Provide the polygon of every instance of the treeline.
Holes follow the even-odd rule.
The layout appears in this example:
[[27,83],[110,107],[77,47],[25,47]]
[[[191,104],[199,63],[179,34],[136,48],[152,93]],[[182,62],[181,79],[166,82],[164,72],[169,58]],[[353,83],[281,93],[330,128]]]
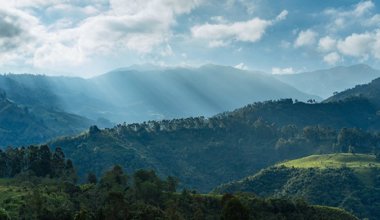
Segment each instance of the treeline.
[[72,161],[68,159],[68,160],[65,159],[65,155],[61,148],[57,147],[53,153],[47,145],[43,145],[41,146],[33,146],[17,148],[13,148],[9,147],[4,151],[0,149],[0,178],[11,178],[17,175],[22,174],[28,174],[34,176],[40,177],[61,178],[67,178],[76,181],[76,173]]
[[45,178],[37,177],[23,178],[22,174],[12,179],[0,180],[0,219],[26,219],[31,220],[35,219],[58,220],[86,220],[163,219],[219,219],[230,220],[237,219],[241,220],[250,219],[343,219],[348,220],[356,218],[341,210],[324,207],[317,207],[308,205],[304,202],[281,199],[262,199],[250,194],[231,195],[227,194],[223,196],[219,195],[198,194],[194,191],[184,190],[177,192],[178,181],[175,177],[160,178],[154,171],[144,170],[138,170],[130,176],[126,174],[120,166],[115,166],[98,180],[96,176],[90,173],[87,177],[87,183],[78,185],[71,181],[62,181],[59,176],[46,175]]
[[178,176],[181,180],[181,188],[194,188],[202,192],[208,192],[218,185],[253,174],[261,169],[281,161],[315,154],[339,152],[378,153],[380,148],[380,135],[367,129],[379,122],[376,112],[367,101],[354,99],[339,103],[311,104],[300,103],[290,100],[270,101],[263,103],[257,103],[235,111],[208,118],[203,117],[157,121],[153,121],[137,124],[121,124],[113,128],[101,130],[94,126],[89,132],[75,137],[61,138],[49,143],[52,147],[61,147],[68,156],[72,158],[78,169],[78,174],[82,177],[90,171],[94,172],[99,176],[109,167],[116,163],[131,173],[139,169],[154,169],[160,176]]

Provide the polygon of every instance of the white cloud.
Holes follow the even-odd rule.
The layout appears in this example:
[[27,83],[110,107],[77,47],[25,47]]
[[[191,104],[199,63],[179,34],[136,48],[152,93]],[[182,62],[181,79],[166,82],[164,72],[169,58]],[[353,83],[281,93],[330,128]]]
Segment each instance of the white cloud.
[[226,42],[222,40],[212,40],[214,41],[210,41],[208,45],[211,49],[212,48],[224,47],[228,46],[228,42]]
[[[336,32],[342,29],[347,28],[353,27],[355,25],[376,25],[379,23],[375,23],[376,15],[371,17],[372,12],[376,5],[370,0],[365,0],[358,3],[359,4],[352,5],[350,9],[345,10],[341,9],[337,9],[331,8],[324,11],[324,14],[330,17],[331,21],[327,27],[328,30],[332,32]],[[371,21],[373,17],[375,20]]]
[[374,15],[368,19],[363,22],[364,25],[367,26],[379,26],[380,24],[380,14],[376,14]]
[[266,28],[271,25],[271,22],[257,18],[244,22],[238,22],[230,24],[207,24],[195,26],[191,29],[192,35],[196,38],[215,40],[234,39],[232,40],[247,42],[255,42],[261,39],[261,38],[265,32]]
[[337,42],[336,40],[329,36],[325,36],[327,37],[320,38],[318,45],[318,48],[320,51],[327,52],[335,50]]
[[287,10],[283,10],[276,18],[276,21],[280,21],[285,20],[288,14],[288,11]]
[[380,59],[380,28],[371,32],[358,33],[354,33],[341,39],[336,40],[331,38],[327,36],[320,39],[319,44],[318,50],[321,52],[326,53],[323,58],[324,62],[332,65],[342,60],[344,58],[341,56],[346,56],[358,58],[362,60],[366,60],[371,58],[376,59]]
[[209,19],[212,21],[218,23],[227,23],[227,20],[222,16],[214,16]]
[[341,61],[341,56],[336,52],[332,52],[328,54],[323,57],[324,62],[328,63],[330,65],[334,65],[338,62]]
[[352,13],[353,14],[356,16],[361,16],[366,13],[368,12],[375,7],[374,3],[370,0],[366,0],[366,1],[359,2],[354,9]]
[[[168,42],[172,36],[172,28],[176,23],[177,16],[189,12],[200,4],[202,0],[149,0],[145,1],[125,0],[110,0],[109,5],[107,0],[81,1],[69,0],[65,1],[51,0],[28,0],[10,1],[0,0],[0,4],[7,9],[0,9],[0,35],[0,62],[22,62],[38,68],[55,68],[61,66],[76,66],[82,64],[95,56],[113,53],[130,52],[140,54],[152,53],[155,49],[161,56],[169,56],[173,54],[172,48],[168,46]],[[42,20],[41,16],[35,16],[42,11],[50,20]]]
[[248,66],[243,63],[240,63],[234,66],[234,67],[241,70],[248,70],[249,69]]
[[372,46],[375,40],[373,34],[369,33],[358,34],[354,33],[343,40],[340,40],[337,45],[338,49],[342,54],[355,57],[368,57],[371,50],[372,50]]
[[257,42],[262,38],[265,33],[267,28],[272,25],[277,21],[285,19],[287,12],[283,10],[278,17],[274,20],[265,20],[258,18],[254,18],[250,20],[246,21],[232,23],[220,24],[211,24],[207,23],[202,25],[198,25],[191,28],[192,35],[196,38],[209,40],[212,41],[220,41],[231,40],[245,42]]
[[295,40],[294,45],[296,48],[306,46],[310,46],[314,44],[315,44],[318,34],[314,31],[310,29],[306,30],[299,33],[297,39]]
[[277,67],[273,67],[272,70],[272,74],[293,74],[297,72],[291,67],[283,68],[281,68]]

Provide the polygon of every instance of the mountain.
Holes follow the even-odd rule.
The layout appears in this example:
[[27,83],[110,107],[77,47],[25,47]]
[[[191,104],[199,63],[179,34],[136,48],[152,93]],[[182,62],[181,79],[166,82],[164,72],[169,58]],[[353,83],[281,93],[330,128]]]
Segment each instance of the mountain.
[[348,89],[329,98],[324,101],[327,102],[334,102],[347,99],[348,98],[357,97],[361,97],[367,99],[372,103],[378,108],[380,108],[380,78],[378,78],[367,84],[359,85],[355,86],[354,88]]
[[267,75],[240,70],[230,67],[211,65],[207,65],[199,68],[172,68],[141,71],[120,69],[89,80],[101,88],[107,88],[106,99],[111,101],[112,105],[124,110],[123,118],[110,116],[111,120],[118,121],[122,119],[127,122],[157,119],[178,118],[200,116],[211,116],[218,113],[234,109],[256,101],[260,101],[284,98],[293,98],[301,100],[306,100],[312,98],[317,98],[303,93]]
[[263,170],[252,176],[217,187],[214,192],[218,193],[247,192],[251,192],[261,196],[268,196],[293,198],[302,198],[306,201],[312,204],[325,205],[340,207],[353,213],[362,219],[380,219],[380,160],[373,155],[359,154],[328,154],[324,155],[315,155],[278,164]]
[[[68,157],[76,163],[79,175],[83,177],[87,172],[94,172],[99,176],[114,164],[120,164],[129,172],[141,169],[152,169],[162,176],[177,176],[181,181],[183,187],[194,188],[202,192],[207,192],[219,184],[242,178],[279,161],[287,159],[292,159],[317,153],[348,152],[348,146],[354,147],[357,152],[370,153],[379,151],[380,137],[365,130],[370,129],[380,129],[380,121],[375,108],[365,100],[353,99],[335,103],[323,103],[309,104],[287,100],[273,101],[253,104],[237,110],[207,118],[203,117],[146,122],[138,124],[121,124],[113,128],[101,130],[94,126],[87,132],[77,136],[61,138],[48,142],[53,147],[61,147]],[[356,127],[361,129],[348,129],[344,127]]]
[[319,96],[323,98],[327,98],[331,96],[336,92],[340,92],[353,87],[359,84],[363,84],[367,83],[380,76],[380,71],[363,64],[351,66],[345,67],[335,67],[331,69],[321,70],[296,74],[281,75],[277,75],[276,78],[290,85],[299,90],[309,94],[313,94]]
[[4,91],[0,91],[0,147],[5,147],[11,145],[19,145],[36,144],[44,142],[50,139],[65,135],[73,135],[83,130],[91,124],[91,121],[82,117],[64,112],[55,109],[39,107],[29,108],[28,106],[20,105],[9,99]]
[[[114,106],[109,106],[107,101],[99,97],[99,93],[96,93],[97,88],[90,84],[85,79],[74,77],[51,77],[43,75],[19,74],[0,75],[0,88],[7,93],[8,98],[19,104],[32,109],[38,108],[53,109],[78,115],[91,119],[95,122],[101,117],[96,113],[99,109],[111,111]],[[104,126],[109,126],[111,125],[109,123]],[[99,124],[100,127],[105,125],[103,124]]]
[[253,102],[273,99],[290,98],[301,100],[315,99],[321,100],[317,97],[305,94],[265,74],[243,71],[230,67],[211,65],[207,65],[199,68],[168,68],[149,66],[134,66],[113,71],[91,79],[86,79],[71,77],[51,77],[39,75],[35,76],[26,74],[16,75],[11,74],[0,76],[0,87],[7,92],[9,98],[20,104],[28,106],[46,106],[59,109],[63,111],[83,116],[97,122],[100,127],[108,127],[112,125],[109,121],[117,123],[128,122],[128,123],[152,120],[204,116],[211,116],[220,112],[229,111]]

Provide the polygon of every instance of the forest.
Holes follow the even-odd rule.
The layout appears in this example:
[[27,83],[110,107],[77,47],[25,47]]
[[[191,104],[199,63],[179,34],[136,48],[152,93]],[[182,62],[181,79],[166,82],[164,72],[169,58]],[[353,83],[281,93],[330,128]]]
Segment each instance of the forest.
[[88,174],[85,182],[78,184],[74,167],[70,160],[66,160],[64,155],[59,148],[52,153],[47,145],[15,149],[9,149],[1,155],[7,157],[7,172],[3,172],[0,181],[0,219],[37,219],[56,220],[73,219],[77,220],[88,219],[191,219],[285,219],[340,219],[348,220],[357,218],[340,209],[321,206],[311,206],[301,200],[295,200],[268,198],[264,199],[248,193],[242,194],[200,194],[195,191],[185,189],[177,191],[178,179],[174,177],[159,178],[153,170],[139,170],[129,175],[118,165],[114,166],[98,179],[92,172]]
[[218,194],[225,193],[250,192],[263,197],[288,198],[292,199],[301,198],[311,204],[327,205],[341,208],[353,213],[361,219],[379,219],[380,213],[380,160],[375,155],[351,153],[334,153],[336,154],[314,155],[294,160],[283,162],[262,170],[254,175],[235,181],[221,185],[215,188],[214,192]]
[[[79,176],[83,178],[86,173],[93,172],[99,176],[115,163],[119,164],[129,172],[133,172],[139,169],[153,169],[160,175],[165,176],[169,175],[178,177],[181,181],[180,188],[184,187],[198,190],[202,192],[208,192],[218,185],[253,174],[261,169],[280,161],[293,159],[313,154],[340,152],[377,153],[380,148],[380,135],[376,132],[372,131],[370,127],[375,126],[380,122],[377,118],[376,112],[365,100],[355,99],[337,103],[308,104],[287,100],[271,101],[250,105],[232,112],[228,112],[209,118],[202,117],[156,121],[130,124],[120,124],[110,129],[99,129],[95,125],[86,132],[76,136],[61,138],[48,142],[53,148],[60,147],[77,166]],[[326,118],[318,112],[325,112]]]

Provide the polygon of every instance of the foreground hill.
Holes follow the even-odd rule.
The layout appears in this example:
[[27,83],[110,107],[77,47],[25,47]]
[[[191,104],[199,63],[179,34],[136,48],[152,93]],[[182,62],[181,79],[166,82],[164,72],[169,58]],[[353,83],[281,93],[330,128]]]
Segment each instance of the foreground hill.
[[0,91],[0,147],[5,147],[11,145],[23,145],[35,143],[41,143],[58,136],[68,135],[72,135],[83,130],[91,124],[90,120],[84,118],[79,116],[60,111],[56,109],[48,109],[41,107],[36,107],[31,109],[26,106],[19,105],[8,99],[5,93]]
[[213,191],[218,193],[251,192],[261,196],[268,196],[294,198],[302,198],[313,204],[326,205],[338,207],[348,210],[361,218],[380,219],[380,160],[373,155],[357,154],[328,154],[326,155],[315,155],[295,160],[284,162],[263,170],[252,176],[218,187]]
[[[375,147],[380,141],[380,137],[376,134],[367,133],[365,129],[379,129],[379,120],[375,110],[366,100],[355,99],[337,103],[306,104],[289,100],[272,101],[250,105],[232,112],[222,114],[209,118],[193,118],[158,121],[151,121],[139,124],[127,124],[119,125],[111,129],[100,130],[96,127],[91,127],[89,131],[77,136],[57,139],[49,143],[54,147],[61,147],[69,158],[73,159],[81,176],[91,171],[100,175],[114,164],[120,164],[129,172],[144,168],[154,169],[159,175],[165,176],[170,175],[178,177],[185,187],[195,188],[203,192],[207,192],[217,185],[244,177],[284,159],[292,159],[317,153],[348,152],[348,145],[358,152],[371,153],[380,150]],[[342,129],[344,127],[355,127],[364,129]]]
[[184,189],[181,194],[176,191],[178,181],[175,177],[159,178],[154,171],[140,170],[135,172],[129,177],[120,166],[115,166],[109,170],[98,180],[93,174],[89,174],[85,184],[76,184],[75,168],[70,160],[66,160],[63,152],[58,147],[53,153],[48,146],[44,145],[39,147],[33,146],[18,148],[9,148],[5,151],[0,151],[0,219],[8,220],[13,219],[47,219],[51,220],[74,219],[110,219],[114,220],[135,219],[237,219],[241,220],[256,219],[296,219],[357,220],[354,216],[340,209],[322,206],[312,206],[305,203],[283,199],[266,199],[247,194],[231,195],[233,194],[221,195],[199,194]]
[[330,69],[323,70],[319,70],[312,72],[301,73],[297,74],[285,75],[278,75],[277,78],[282,81],[306,93],[316,95],[325,98],[332,96],[334,92],[340,92],[353,87],[357,85],[367,83],[380,76],[380,71],[372,68],[366,65],[361,64],[357,65],[345,67],[337,67]]

